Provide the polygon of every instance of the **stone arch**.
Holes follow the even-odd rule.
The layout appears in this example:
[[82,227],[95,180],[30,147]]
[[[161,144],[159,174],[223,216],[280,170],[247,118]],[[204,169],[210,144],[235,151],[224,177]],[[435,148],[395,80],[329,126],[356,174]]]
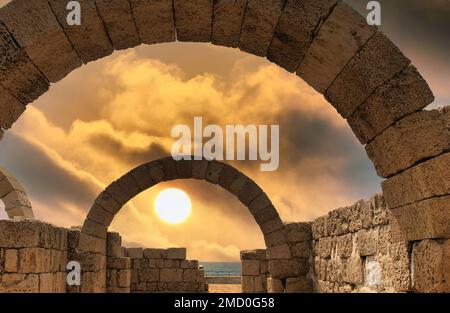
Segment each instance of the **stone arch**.
[[55,83],[83,64],[111,54],[114,50],[127,49],[138,45],[177,41],[206,42],[234,48],[263,57],[298,75],[326,98],[348,123],[359,140],[363,144],[379,175],[383,178],[382,188],[388,205],[408,240],[450,237],[450,140],[450,109],[427,111],[423,109],[435,99],[427,84],[407,57],[384,35],[376,28],[368,25],[363,17],[339,0],[248,0],[204,0],[192,1],[170,0],[147,1],[135,0],[81,0],[84,23],[80,26],[67,26],[65,2],[58,0],[14,0],[0,9],[0,129],[9,129],[30,103],[48,90],[50,83]]
[[97,197],[86,218],[82,228],[78,245],[78,252],[94,252],[101,253],[106,239],[107,231],[115,216],[127,202],[142,192],[162,182],[180,179],[194,179],[203,180],[220,186],[237,197],[243,205],[247,207],[262,231],[267,246],[269,247],[285,243],[284,225],[271,201],[264,191],[251,179],[230,165],[218,161],[196,160],[185,160],[175,161],[172,157],[169,157],[143,164],[133,169],[111,184]]
[[6,212],[10,219],[17,217],[34,218],[32,207],[25,190],[16,178],[10,173],[4,169],[0,167],[0,200],[4,203]]

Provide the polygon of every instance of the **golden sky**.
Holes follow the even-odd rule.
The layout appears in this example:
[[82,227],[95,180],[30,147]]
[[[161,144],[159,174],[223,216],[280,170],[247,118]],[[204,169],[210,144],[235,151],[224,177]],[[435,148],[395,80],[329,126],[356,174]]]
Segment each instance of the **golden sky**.
[[[362,147],[345,122],[323,98],[300,79],[265,60],[235,50],[204,44],[172,43],[140,47],[120,52],[76,70],[62,81],[52,86],[49,92],[33,103],[0,143],[0,163],[19,178],[29,193],[37,218],[62,226],[80,225],[98,193],[107,185],[137,165],[168,155],[173,140],[170,136],[171,128],[178,123],[192,125],[193,116],[203,116],[205,124],[280,124],[280,169],[274,172],[259,172],[259,162],[232,162],[234,166],[255,180],[271,198],[284,221],[300,221],[311,220],[337,207],[347,205],[380,191],[378,178]],[[188,257],[202,260],[217,261],[238,259],[240,250],[264,247],[261,233],[246,208],[230,194],[216,186],[201,181],[188,180],[161,184],[136,197],[116,217],[110,229],[121,232],[126,245],[153,247],[184,246],[188,248]],[[188,221],[180,225],[168,225],[156,218],[152,204],[158,192],[167,187],[177,187],[187,192],[192,199],[193,213]],[[414,62],[418,61],[435,83],[431,85],[441,105],[449,99],[448,88],[444,87],[448,74],[438,73],[432,65],[441,59],[427,57],[427,50],[413,49],[409,40],[401,47]],[[5,216],[0,208],[0,218]]]

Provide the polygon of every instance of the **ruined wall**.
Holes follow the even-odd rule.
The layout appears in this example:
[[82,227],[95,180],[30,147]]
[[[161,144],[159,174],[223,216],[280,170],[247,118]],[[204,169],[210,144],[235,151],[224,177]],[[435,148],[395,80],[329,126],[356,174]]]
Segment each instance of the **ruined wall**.
[[351,206],[337,209],[317,219],[312,223],[313,239],[315,285],[317,292],[437,292],[450,290],[450,239],[430,239],[419,241],[406,241],[391,212],[387,209],[383,196],[379,194],[368,201],[360,201]]
[[67,230],[63,228],[58,227],[42,222],[31,220],[19,220],[0,220],[0,292],[49,292],[64,293],[66,289],[67,242]]
[[267,283],[266,283],[268,275],[268,262],[266,252],[263,248],[258,250],[253,250],[243,251],[240,253],[241,263],[241,277],[242,275],[241,284],[241,288],[242,292],[247,293],[258,293],[267,292]]
[[131,292],[207,292],[208,290],[203,270],[199,269],[198,261],[194,260],[186,260],[186,248],[154,249],[132,248],[128,248],[124,251],[131,260]]

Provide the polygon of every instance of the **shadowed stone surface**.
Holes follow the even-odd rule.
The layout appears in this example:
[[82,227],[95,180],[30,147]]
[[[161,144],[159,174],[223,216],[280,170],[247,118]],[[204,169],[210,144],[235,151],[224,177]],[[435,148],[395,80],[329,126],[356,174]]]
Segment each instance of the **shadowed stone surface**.
[[376,88],[405,68],[410,62],[390,40],[381,33],[378,32],[367,42],[360,52],[357,53],[349,62],[326,91],[325,95],[328,100],[345,119],[349,116],[356,110],[356,108],[361,104],[369,97]]
[[247,8],[245,14],[239,45],[239,48],[243,51],[251,53],[255,55],[264,57],[266,55],[273,37],[274,32],[278,22],[285,0],[248,0]]
[[5,129],[9,129],[26,109],[26,107],[13,96],[10,92],[0,85],[0,126]]
[[104,23],[106,29],[115,49],[118,50],[134,47],[141,43],[137,30],[129,0],[96,0],[96,2],[99,14]]
[[175,20],[178,41],[205,42],[210,42],[211,40],[212,25],[213,5],[213,1],[211,0],[183,1],[185,0],[174,0]]
[[385,198],[389,208],[392,209],[419,201],[425,199],[450,194],[450,165],[450,153],[447,153],[417,165],[409,169],[382,182],[382,187]]
[[212,41],[213,44],[236,48],[238,46],[241,33],[241,28],[243,23],[245,11],[247,4],[247,0],[239,0],[235,1],[225,0],[215,0],[214,3]]
[[171,0],[157,0],[153,1],[141,0],[129,0],[131,4],[132,10],[141,42],[147,44],[151,44],[175,41],[175,32],[174,23],[173,6]]
[[324,21],[307,52],[296,73],[315,89],[321,93],[325,92],[347,63],[361,48],[375,32],[376,28],[369,26],[364,18],[346,4],[340,2],[335,7],[329,17]]
[[50,5],[65,33],[75,50],[85,64],[95,60],[109,55],[114,51],[105,29],[103,23],[98,14],[97,8],[94,0],[79,0],[81,7],[81,25],[69,25],[67,22],[67,16],[69,11],[67,9],[67,2],[58,0],[48,0]]
[[47,1],[45,0],[15,0],[0,8],[0,19],[8,28],[13,35],[15,39],[26,52],[31,59],[52,83],[60,80],[76,68],[82,65],[81,61],[67,39],[61,27],[53,14]]
[[366,146],[366,150],[369,157],[373,162],[379,176],[384,177],[389,177],[413,165],[419,161],[436,156],[450,149],[450,131],[446,124],[443,113],[437,109],[430,111],[421,111],[408,116],[402,119],[386,130],[378,136],[370,143]]
[[20,183],[11,173],[0,167],[0,199],[4,204],[7,215],[9,218],[22,217],[26,218],[33,219],[34,217],[31,204],[24,188]]
[[18,46],[4,24],[0,22],[0,84],[5,88],[23,104],[27,104],[33,101],[48,90],[49,84],[46,79],[33,64],[23,49]]
[[271,61],[291,72],[295,72],[297,69],[313,39],[315,33],[323,21],[329,14],[332,8],[338,0],[287,0],[281,15],[266,57]]
[[348,118],[348,122],[355,134],[362,144],[369,142],[396,121],[406,115],[422,109],[435,100],[430,89],[415,67],[409,66],[390,80],[381,86]]

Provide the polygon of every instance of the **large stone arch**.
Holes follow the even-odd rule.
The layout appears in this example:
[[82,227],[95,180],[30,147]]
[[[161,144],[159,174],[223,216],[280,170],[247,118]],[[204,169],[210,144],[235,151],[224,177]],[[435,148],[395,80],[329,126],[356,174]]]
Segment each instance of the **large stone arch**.
[[408,240],[418,240],[428,238],[448,238],[450,234],[450,143],[450,110],[422,110],[435,99],[428,86],[416,69],[394,44],[376,28],[367,25],[365,19],[348,6],[337,0],[204,0],[192,1],[170,0],[80,0],[83,12],[82,26],[67,26],[65,0],[14,0],[0,10],[0,126],[2,130],[9,129],[30,103],[48,90],[50,83],[55,83],[83,64],[111,54],[114,50],[130,48],[142,43],[147,44],[178,41],[205,42],[235,48],[263,57],[298,75],[323,95],[346,120],[366,150],[379,175],[384,178],[382,188],[388,205]]
[[11,219],[17,217],[34,218],[32,208],[26,192],[24,188],[16,178],[9,172],[1,167],[0,168],[0,200],[4,203],[7,216]]
[[172,157],[169,157],[143,164],[133,169],[111,184],[97,197],[86,218],[82,228],[78,245],[78,252],[86,252],[103,253],[108,228],[116,215],[127,202],[142,192],[162,182],[180,179],[194,179],[203,180],[220,186],[238,198],[243,205],[247,207],[262,231],[267,246],[271,247],[285,243],[284,225],[277,211],[268,196],[253,180],[230,165],[216,161],[200,160],[187,160],[175,161]]

